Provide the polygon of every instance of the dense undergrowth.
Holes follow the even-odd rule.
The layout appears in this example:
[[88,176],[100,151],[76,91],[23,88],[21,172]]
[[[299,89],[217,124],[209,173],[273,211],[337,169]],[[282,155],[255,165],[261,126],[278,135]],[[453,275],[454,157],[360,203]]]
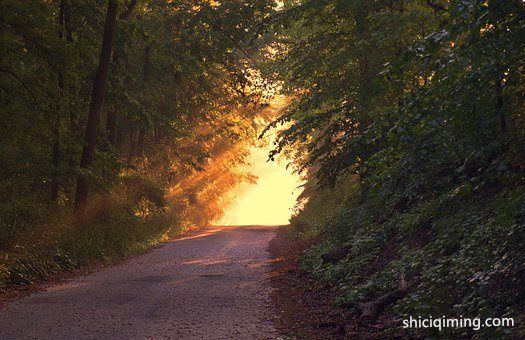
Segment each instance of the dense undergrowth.
[[0,224],[2,250],[0,254],[0,289],[15,285],[24,285],[48,279],[62,272],[85,266],[97,262],[110,262],[131,254],[143,251],[183,229],[183,225],[177,217],[166,205],[163,191],[152,183],[139,177],[127,177],[111,194],[97,195],[84,222],[80,223],[74,220],[70,211],[36,202],[31,203],[15,201],[10,205],[2,205]]
[[[318,279],[330,285],[340,293],[339,303],[371,300],[398,287],[400,273],[404,273],[409,285],[409,293],[388,311],[398,321],[409,316],[460,317],[513,317],[517,326],[510,328],[485,328],[477,332],[467,329],[428,330],[426,335],[443,336],[466,335],[488,336],[523,335],[523,318],[525,310],[524,272],[525,252],[523,246],[525,219],[525,184],[474,190],[472,186],[466,185],[425,198],[401,211],[388,204],[378,194],[358,195],[357,181],[349,181],[347,195],[337,204],[327,206],[323,196],[331,194],[327,190],[310,200],[292,221],[292,225],[302,232],[304,237],[321,237],[321,241],[309,250],[304,257],[304,265]],[[324,262],[321,256],[346,246],[349,251],[340,261],[334,263]]]

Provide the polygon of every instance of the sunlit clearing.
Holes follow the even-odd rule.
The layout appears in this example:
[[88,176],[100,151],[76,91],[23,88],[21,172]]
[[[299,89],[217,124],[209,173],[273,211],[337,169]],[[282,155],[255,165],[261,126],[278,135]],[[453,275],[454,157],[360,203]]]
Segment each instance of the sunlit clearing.
[[245,183],[241,185],[232,192],[234,202],[228,207],[222,219],[214,224],[223,225],[283,225],[288,223],[298,196],[301,192],[301,186],[303,183],[298,174],[293,173],[291,169],[286,169],[286,160],[280,159],[268,162],[268,155],[272,148],[271,142],[269,145],[261,147],[252,147],[249,159],[248,171],[259,178],[255,184]]

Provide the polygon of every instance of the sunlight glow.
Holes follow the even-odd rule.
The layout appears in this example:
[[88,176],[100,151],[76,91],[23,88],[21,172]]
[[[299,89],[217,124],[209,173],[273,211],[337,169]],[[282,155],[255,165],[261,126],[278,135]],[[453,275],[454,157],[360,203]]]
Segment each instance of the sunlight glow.
[[301,186],[303,182],[298,174],[293,173],[291,169],[286,169],[286,160],[277,158],[276,161],[267,162],[269,152],[273,149],[271,143],[267,143],[270,145],[259,147],[254,146],[251,151],[248,169],[252,174],[258,177],[257,182],[253,184],[247,183],[242,184],[233,191],[233,196],[234,203],[228,207],[222,219],[215,224],[219,225],[287,225],[298,196],[301,192]]

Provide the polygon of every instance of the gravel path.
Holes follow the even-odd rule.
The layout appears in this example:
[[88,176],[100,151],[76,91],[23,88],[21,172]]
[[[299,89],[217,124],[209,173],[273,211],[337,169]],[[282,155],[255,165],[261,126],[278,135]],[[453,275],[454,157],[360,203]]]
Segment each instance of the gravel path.
[[0,311],[0,339],[116,339],[273,339],[279,337],[272,324],[272,315],[269,305],[270,288],[266,274],[268,259],[267,247],[277,227],[248,226],[244,227],[223,227],[190,237],[167,243],[161,247],[116,266],[85,276],[76,278],[16,301]]

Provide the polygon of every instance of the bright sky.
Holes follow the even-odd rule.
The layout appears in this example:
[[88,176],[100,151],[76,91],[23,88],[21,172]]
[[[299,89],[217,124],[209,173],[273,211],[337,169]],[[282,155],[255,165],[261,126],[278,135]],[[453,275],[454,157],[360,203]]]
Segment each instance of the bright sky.
[[248,168],[251,173],[258,177],[257,183],[253,184],[243,184],[234,191],[235,201],[227,210],[223,218],[216,223],[219,225],[279,225],[288,224],[290,218],[292,213],[292,209],[301,190],[299,186],[303,183],[300,179],[299,175],[293,174],[291,169],[286,169],[286,160],[267,162],[268,154],[272,147],[271,145],[260,147],[252,147],[251,154],[249,160],[250,165]]

